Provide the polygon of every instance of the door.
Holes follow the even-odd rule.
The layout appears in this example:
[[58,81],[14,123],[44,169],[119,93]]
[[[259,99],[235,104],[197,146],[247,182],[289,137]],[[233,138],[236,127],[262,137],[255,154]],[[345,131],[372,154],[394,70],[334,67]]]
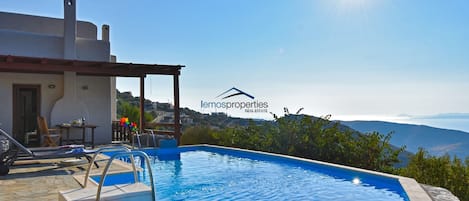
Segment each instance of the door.
[[37,117],[40,113],[40,85],[24,85],[14,84],[13,87],[13,137],[20,142],[24,144],[25,138],[25,134],[28,132],[35,131],[37,127]]

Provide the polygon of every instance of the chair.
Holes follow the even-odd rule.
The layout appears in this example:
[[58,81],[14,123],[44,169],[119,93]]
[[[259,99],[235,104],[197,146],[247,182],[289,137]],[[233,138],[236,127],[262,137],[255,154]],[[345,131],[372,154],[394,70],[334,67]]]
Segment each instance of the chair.
[[32,144],[36,144],[38,145],[40,144],[39,140],[40,141],[38,134],[39,133],[35,130],[36,131],[26,132],[25,135],[25,144],[29,146]]
[[[0,176],[7,175],[11,166],[15,160],[29,160],[61,158],[65,158],[78,157],[76,158],[85,157],[90,162],[92,158],[87,154],[93,154],[97,151],[84,149],[84,145],[69,145],[57,147],[36,148],[36,149],[31,148],[29,149],[25,147],[4,131],[0,128],[0,136],[11,142],[6,151],[0,154]],[[27,156],[19,156],[20,151],[25,153]],[[93,164],[97,167],[99,167],[96,162]]]
[[46,121],[44,117],[40,116],[38,116],[37,119],[38,126],[38,130],[40,134],[41,138],[42,146],[58,146],[59,143],[60,145],[61,138],[61,134],[59,129],[49,129]]

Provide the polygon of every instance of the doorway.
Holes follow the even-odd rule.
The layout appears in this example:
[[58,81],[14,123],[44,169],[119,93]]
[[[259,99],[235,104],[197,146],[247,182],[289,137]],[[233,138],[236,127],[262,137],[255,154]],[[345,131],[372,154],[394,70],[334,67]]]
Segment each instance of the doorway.
[[24,144],[25,142],[25,133],[30,132],[37,130],[37,117],[40,113],[40,99],[41,101],[40,92],[40,85],[30,85],[14,84],[13,87],[13,137],[18,141]]

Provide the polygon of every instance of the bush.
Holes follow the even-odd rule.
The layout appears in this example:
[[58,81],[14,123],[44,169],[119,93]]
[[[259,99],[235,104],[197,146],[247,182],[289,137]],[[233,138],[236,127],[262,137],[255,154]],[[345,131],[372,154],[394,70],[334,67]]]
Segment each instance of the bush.
[[438,157],[429,155],[424,149],[420,148],[418,152],[413,156],[411,158],[408,166],[399,170],[399,174],[416,179],[418,182],[430,185],[443,187],[449,190],[461,200],[469,200],[469,156],[464,163],[459,158],[455,157],[451,160],[449,155]]
[[181,145],[205,144],[215,144],[216,142],[214,138],[212,137],[213,133],[212,129],[206,126],[202,126],[204,127],[191,127],[186,129],[181,137]]
[[[118,101],[117,113],[117,117],[119,118],[124,117],[128,117],[131,122],[135,121],[138,125],[140,121],[140,111],[138,107],[136,106],[134,106],[127,102],[123,101]],[[151,122],[154,118],[150,113],[146,112],[144,112],[145,123],[146,122]]]
[[338,123],[334,123],[328,120],[328,117],[313,119],[308,116],[286,114],[284,117],[279,118],[275,116],[275,122],[269,122],[259,125],[251,121],[249,125],[245,127],[235,127],[218,130],[214,130],[207,127],[193,127],[186,130],[181,140],[182,144],[197,144],[204,143],[277,153],[330,162],[373,170],[391,172],[394,163],[398,162],[397,155],[405,149],[393,149],[389,143],[392,134],[384,135],[374,133],[367,135],[353,132],[349,129],[344,129],[340,128]]
[[291,115],[287,113],[283,118],[275,116],[275,121],[259,125],[252,122],[246,127],[235,127],[218,130],[214,130],[206,126],[202,127],[193,127],[186,130],[181,140],[182,144],[211,144],[277,153],[357,167],[367,169],[398,174],[416,179],[418,182],[446,188],[462,200],[469,200],[469,156],[464,162],[456,157],[452,159],[448,155],[440,157],[430,156],[425,150],[421,149],[411,158],[407,167],[396,169],[392,166],[398,162],[398,155],[404,151],[405,147],[397,148],[392,148],[389,142],[393,133],[385,135],[375,132],[367,134],[363,134],[342,128],[340,124],[329,121],[329,117],[313,119],[309,116]]

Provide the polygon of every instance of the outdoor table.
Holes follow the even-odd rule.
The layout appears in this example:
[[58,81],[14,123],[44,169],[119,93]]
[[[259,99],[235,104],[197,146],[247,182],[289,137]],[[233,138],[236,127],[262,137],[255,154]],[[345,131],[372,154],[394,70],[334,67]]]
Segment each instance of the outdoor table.
[[83,145],[88,142],[85,140],[86,132],[86,128],[90,128],[91,130],[91,140],[90,142],[93,149],[95,145],[94,142],[94,131],[97,126],[95,125],[89,124],[79,125],[73,124],[69,125],[61,124],[56,126],[62,130],[66,130],[66,142],[67,144],[70,140],[70,129],[81,129],[82,131],[82,138],[81,140]]

